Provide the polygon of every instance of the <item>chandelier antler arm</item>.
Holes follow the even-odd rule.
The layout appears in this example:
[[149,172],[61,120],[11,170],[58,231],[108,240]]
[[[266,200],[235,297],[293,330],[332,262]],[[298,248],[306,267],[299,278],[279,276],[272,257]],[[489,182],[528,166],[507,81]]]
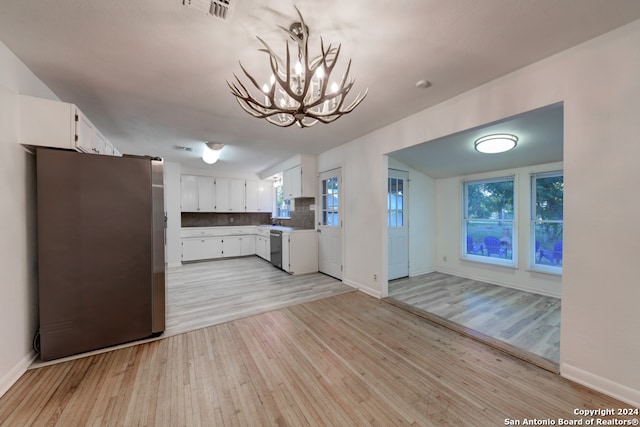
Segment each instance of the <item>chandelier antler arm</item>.
[[[281,127],[287,127],[292,125],[296,121],[291,112],[285,112],[271,108],[265,108],[249,94],[243,95],[237,88],[235,88],[227,81],[228,84],[236,98],[237,101],[243,110],[255,118],[263,118],[268,120],[268,121]],[[287,122],[278,121],[272,120],[272,116],[283,114],[290,118]],[[258,109],[256,106],[262,107],[263,110]]]
[[[329,81],[329,77],[337,63],[341,49],[341,44],[339,44],[337,48],[333,48],[331,43],[325,51],[322,37],[321,39],[321,50],[322,54],[319,60],[323,65],[325,73],[325,77],[323,79],[319,99],[309,105],[309,108],[316,107],[328,99],[334,99],[343,94],[343,89],[337,92],[327,93],[327,86]],[[349,63],[349,67],[343,76],[339,87],[344,87],[345,75],[349,73],[350,61]],[[333,55],[333,59],[329,59],[329,55]],[[336,111],[333,107],[331,111]],[[344,92],[345,96],[346,92]]]
[[[234,75],[240,88],[234,83],[227,82],[232,92],[239,102],[243,101],[239,104],[244,108],[246,106],[251,109],[251,113],[254,117],[265,118],[261,116],[266,113],[264,112],[269,110],[273,111],[273,105],[275,105],[273,92],[273,89],[268,97],[270,104],[262,103],[256,99],[242,82],[234,72]],[[258,89],[260,89],[255,80],[250,76],[248,74],[242,65],[240,64],[241,67],[245,73]],[[246,108],[245,111],[249,112]]]
[[270,58],[274,59],[279,67],[285,69],[285,65],[283,60],[276,54],[264,40],[259,37],[256,38],[261,42],[264,47],[263,49],[258,49],[258,51],[264,52],[268,54]]

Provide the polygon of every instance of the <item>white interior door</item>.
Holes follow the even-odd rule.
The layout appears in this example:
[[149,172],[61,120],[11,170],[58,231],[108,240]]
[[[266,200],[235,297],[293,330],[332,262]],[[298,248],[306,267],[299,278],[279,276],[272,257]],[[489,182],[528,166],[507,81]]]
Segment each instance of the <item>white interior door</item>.
[[409,252],[408,213],[408,172],[389,169],[388,174],[387,203],[388,239],[388,280],[409,276],[409,260],[408,256]]
[[319,237],[319,271],[323,273],[342,280],[342,210],[341,212],[342,200],[341,194],[342,189],[341,168],[333,170],[321,173],[319,177],[319,185],[320,203],[318,227]]

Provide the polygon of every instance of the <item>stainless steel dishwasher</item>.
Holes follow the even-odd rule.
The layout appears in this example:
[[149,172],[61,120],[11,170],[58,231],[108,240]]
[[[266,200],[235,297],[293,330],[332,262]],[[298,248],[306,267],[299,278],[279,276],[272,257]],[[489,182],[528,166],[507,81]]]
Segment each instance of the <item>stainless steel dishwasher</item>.
[[271,263],[278,268],[282,269],[282,231],[278,230],[270,229],[270,255]]

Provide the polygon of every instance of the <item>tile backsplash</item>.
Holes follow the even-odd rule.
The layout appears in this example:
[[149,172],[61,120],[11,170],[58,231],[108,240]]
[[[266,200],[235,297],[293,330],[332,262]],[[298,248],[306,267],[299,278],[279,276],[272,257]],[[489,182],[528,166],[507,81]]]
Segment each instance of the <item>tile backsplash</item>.
[[315,210],[311,210],[311,205],[315,204],[315,198],[310,197],[308,198],[297,198],[292,201],[294,204],[294,210],[291,211],[291,219],[284,219],[280,220],[283,226],[307,229],[315,229]]
[[271,213],[197,213],[183,212],[181,215],[181,227],[200,227],[223,226],[265,225],[271,224]]
[[284,226],[305,229],[315,229],[315,210],[311,210],[311,205],[315,204],[315,198],[298,198],[293,200],[294,208],[291,212],[291,219],[272,220],[271,213],[246,213],[242,212],[234,213],[205,213],[185,212],[181,213],[181,227],[203,227],[226,226],[265,225],[276,223],[280,224]]

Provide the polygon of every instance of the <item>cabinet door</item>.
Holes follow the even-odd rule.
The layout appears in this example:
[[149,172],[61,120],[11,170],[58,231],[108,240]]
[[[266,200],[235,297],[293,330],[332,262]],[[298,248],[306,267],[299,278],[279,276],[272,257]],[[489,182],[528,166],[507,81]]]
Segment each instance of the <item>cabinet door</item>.
[[109,141],[105,139],[105,148],[103,154],[111,156],[115,155],[114,154],[114,149],[113,145]]
[[246,212],[260,212],[259,201],[259,195],[260,181],[246,181],[245,194],[245,202]]
[[301,166],[297,166],[283,172],[283,193],[286,198],[290,199],[302,197],[302,187],[301,189],[302,181],[302,171]]
[[240,256],[244,256],[256,254],[256,239],[255,235],[248,235],[240,237]]
[[221,178],[215,178],[215,190],[216,212],[245,212],[245,181],[241,179]]
[[229,179],[225,178],[215,178],[215,208],[216,212],[229,212],[230,207],[229,204]]
[[98,131],[96,131],[94,141],[94,146],[92,150],[95,154],[106,154],[106,150],[107,142],[106,138]]
[[76,148],[80,151],[88,153],[93,153],[94,148],[95,128],[88,118],[80,112],[77,108],[75,111],[76,116],[75,119],[76,130],[75,135],[75,142]]
[[241,255],[241,236],[225,236],[223,239],[223,257],[235,257]]
[[215,191],[214,180],[212,177],[198,176],[197,179],[198,203],[198,212],[215,212]]
[[191,175],[181,175],[181,211],[186,212],[197,212],[199,207],[198,202],[198,177]]
[[210,259],[219,258],[223,256],[223,239],[219,237],[208,237],[201,240],[203,246],[202,249],[202,259]]
[[214,181],[212,177],[189,175],[181,175],[181,212],[214,212]]
[[258,185],[258,212],[273,212],[274,197],[273,196],[273,182],[268,180],[260,181]]
[[245,212],[245,181],[240,179],[229,179],[229,211],[234,212]]
[[203,259],[203,240],[199,239],[182,239],[182,261],[192,261],[196,260]]

